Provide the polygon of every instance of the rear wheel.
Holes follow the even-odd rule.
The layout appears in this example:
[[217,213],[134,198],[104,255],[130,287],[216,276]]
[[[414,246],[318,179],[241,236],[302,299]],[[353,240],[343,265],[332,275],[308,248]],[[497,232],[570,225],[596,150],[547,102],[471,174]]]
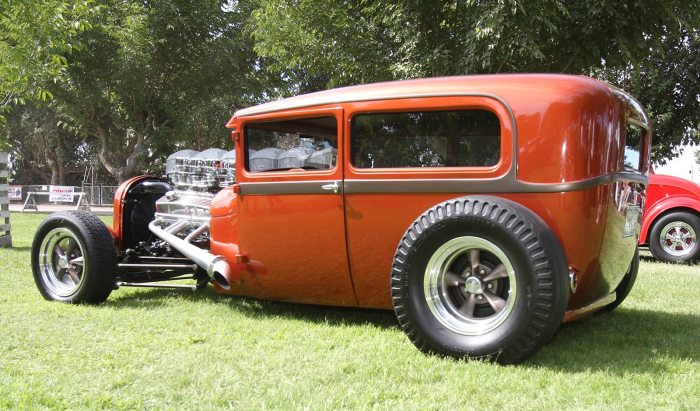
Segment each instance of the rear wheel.
[[458,357],[489,358],[501,363],[520,362],[536,351],[552,337],[561,323],[569,296],[566,260],[558,241],[540,218],[520,205],[501,198],[474,196],[447,201],[428,210],[412,224],[404,236],[395,254],[391,284],[394,309],[400,324],[413,343],[424,352]]
[[39,226],[33,242],[32,251],[32,267],[35,282],[44,299],[73,303],[99,303],[105,301],[115,286],[117,264],[114,240],[106,226],[89,212],[67,211],[51,215]]
[[667,214],[654,223],[649,236],[649,247],[651,252],[656,259],[668,262],[692,262],[700,259],[700,246],[698,243],[698,235],[700,235],[700,218],[693,214],[682,211],[678,211]]

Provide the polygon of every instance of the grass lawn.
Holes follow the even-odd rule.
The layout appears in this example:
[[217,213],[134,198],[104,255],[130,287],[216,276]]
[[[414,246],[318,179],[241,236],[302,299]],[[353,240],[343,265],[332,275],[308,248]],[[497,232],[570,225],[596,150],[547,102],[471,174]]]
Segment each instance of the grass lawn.
[[0,249],[0,409],[123,409],[296,408],[327,409],[350,408],[433,409],[699,409],[700,401],[700,267],[660,264],[647,259],[642,262],[636,287],[619,310],[563,327],[553,341],[527,362],[517,366],[502,366],[476,361],[461,361],[425,356],[416,350],[398,327],[392,313],[302,306],[215,295],[211,288],[198,292],[128,289],[116,290],[103,306],[74,306],[44,301],[36,289],[30,271],[30,249],[33,232],[45,215],[12,214],[14,249]]

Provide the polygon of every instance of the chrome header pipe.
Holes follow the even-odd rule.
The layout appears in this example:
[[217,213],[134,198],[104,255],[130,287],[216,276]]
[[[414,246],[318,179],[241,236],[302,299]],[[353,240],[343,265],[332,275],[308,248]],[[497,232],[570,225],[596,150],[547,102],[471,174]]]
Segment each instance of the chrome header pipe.
[[[219,285],[226,290],[230,290],[231,284],[230,280],[231,276],[230,267],[224,257],[212,254],[209,252],[192,244],[186,239],[182,239],[171,233],[170,227],[162,228],[160,226],[166,222],[163,219],[157,218],[149,224],[149,230],[161,239],[166,242],[182,254],[200,267],[204,269],[211,278]],[[174,231],[178,231],[182,230],[182,221],[174,222],[173,226],[178,227]],[[195,232],[200,231],[201,227],[195,229]],[[200,234],[204,232],[203,229]]]

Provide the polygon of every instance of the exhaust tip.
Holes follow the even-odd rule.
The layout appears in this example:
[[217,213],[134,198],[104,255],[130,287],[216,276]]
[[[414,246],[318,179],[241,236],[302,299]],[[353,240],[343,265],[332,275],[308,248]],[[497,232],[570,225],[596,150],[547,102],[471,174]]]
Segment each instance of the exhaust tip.
[[210,276],[215,282],[217,284],[225,290],[231,290],[231,283],[230,278],[231,274],[229,265],[221,256],[217,256],[212,262],[212,264],[210,264],[208,272]]
[[224,275],[218,272],[215,272],[213,278],[214,281],[222,288],[227,291],[231,289],[230,283]]

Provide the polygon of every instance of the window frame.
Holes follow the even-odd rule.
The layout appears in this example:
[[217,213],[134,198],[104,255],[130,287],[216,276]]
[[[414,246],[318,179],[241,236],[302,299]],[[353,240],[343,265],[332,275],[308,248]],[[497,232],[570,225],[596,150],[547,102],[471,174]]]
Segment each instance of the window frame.
[[[497,165],[501,158],[501,150],[500,143],[502,138],[501,131],[501,122],[497,115],[492,110],[487,110],[474,108],[464,109],[453,109],[427,110],[408,110],[396,112],[392,111],[387,111],[367,113],[354,113],[350,119],[350,128],[352,136],[348,158],[349,164],[358,169],[389,169],[393,170],[402,169],[418,169],[422,170],[429,169],[441,169],[452,168],[456,169],[473,168],[490,168]],[[397,114],[430,113],[443,113],[468,112],[475,111],[486,112],[492,114],[498,122],[499,128],[499,134],[498,138],[499,148],[499,155],[498,160],[494,164],[471,166],[403,166],[381,167],[359,167],[355,162],[355,145],[354,145],[356,130],[356,123],[357,117],[366,116],[377,116]]]
[[[623,128],[625,135],[622,141],[619,159],[619,169],[621,170],[635,172],[647,172],[645,165],[646,165],[646,157],[649,153],[646,153],[646,142],[649,137],[650,129],[651,128],[639,121],[632,118],[628,118],[623,123],[624,127]],[[637,150],[639,154],[639,159],[637,167],[630,167],[625,164],[625,154],[627,147],[628,128],[630,125],[639,128],[641,131],[639,146]]]
[[[446,96],[410,98],[399,98],[386,100],[353,102],[348,104],[345,123],[345,152],[348,153],[346,164],[345,179],[412,179],[455,178],[476,179],[501,177],[507,174],[514,163],[515,130],[513,128],[513,113],[502,101],[493,96],[475,94],[474,96]],[[356,167],[352,164],[353,122],[355,116],[366,114],[395,113],[425,111],[458,111],[472,109],[490,111],[496,116],[500,124],[500,159],[494,166],[444,167],[365,168]]]
[[[241,140],[240,151],[237,155],[244,159],[243,165],[237,178],[241,183],[252,182],[260,182],[283,181],[292,179],[296,181],[333,180],[338,180],[342,179],[344,141],[343,136],[343,107],[325,107],[321,108],[290,110],[283,112],[274,112],[241,117],[236,129],[240,131]],[[247,125],[258,123],[284,121],[319,117],[332,117],[336,119],[337,145],[337,156],[334,168],[315,170],[292,169],[286,170],[258,172],[249,170],[249,159]]]

